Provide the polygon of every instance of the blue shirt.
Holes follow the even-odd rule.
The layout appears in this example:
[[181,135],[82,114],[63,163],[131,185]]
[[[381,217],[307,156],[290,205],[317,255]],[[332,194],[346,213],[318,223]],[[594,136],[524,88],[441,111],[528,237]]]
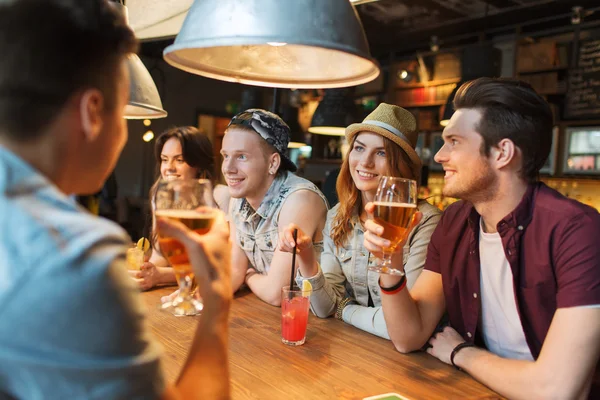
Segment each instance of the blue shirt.
[[117,225],[87,213],[29,165],[0,146],[0,399],[5,395],[26,399],[133,399],[158,398],[164,389],[157,344],[151,340],[144,324],[144,311],[137,288],[127,274],[125,263],[125,252],[129,237]]

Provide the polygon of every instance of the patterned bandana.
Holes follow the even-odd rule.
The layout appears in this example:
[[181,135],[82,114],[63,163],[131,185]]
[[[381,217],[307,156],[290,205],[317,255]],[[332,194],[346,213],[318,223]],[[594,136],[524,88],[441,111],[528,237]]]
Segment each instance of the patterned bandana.
[[268,144],[275,148],[282,158],[282,165],[283,169],[295,172],[297,168],[295,164],[290,160],[287,154],[287,149],[290,139],[290,128],[278,115],[261,109],[249,109],[234,116],[228,126],[235,125],[240,125],[249,127],[262,137]]

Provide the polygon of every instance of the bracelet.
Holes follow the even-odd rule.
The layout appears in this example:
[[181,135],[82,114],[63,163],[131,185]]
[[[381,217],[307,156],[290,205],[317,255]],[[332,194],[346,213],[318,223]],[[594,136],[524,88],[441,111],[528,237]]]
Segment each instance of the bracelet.
[[393,286],[388,288],[382,286],[380,280],[378,281],[381,292],[387,295],[392,295],[398,293],[404,289],[407,283],[406,275],[403,275],[399,282]]
[[452,351],[450,357],[451,364],[456,368],[461,371],[463,370],[454,363],[454,359],[457,353],[462,349],[468,347],[474,347],[476,346],[472,343],[465,342],[458,344]]
[[338,305],[337,310],[336,308],[335,318],[339,320],[343,320],[343,310],[352,300],[352,298],[348,297],[347,297],[340,301],[340,303]]

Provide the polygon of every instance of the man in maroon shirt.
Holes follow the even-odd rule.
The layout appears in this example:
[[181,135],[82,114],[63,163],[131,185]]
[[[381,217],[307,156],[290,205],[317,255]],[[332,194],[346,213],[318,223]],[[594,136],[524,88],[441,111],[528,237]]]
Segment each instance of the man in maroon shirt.
[[[550,153],[552,135],[552,114],[549,106],[528,84],[513,80],[481,78],[461,86],[454,100],[455,112],[443,133],[444,145],[435,158],[445,169],[444,195],[463,199],[446,210],[430,241],[425,269],[411,290],[400,290],[403,278],[381,274],[382,303],[389,334],[396,348],[402,352],[414,351],[429,343],[428,352],[443,361],[461,368],[497,392],[509,398],[585,398],[597,392],[593,376],[600,354],[600,214],[592,208],[565,197],[538,181],[538,173]],[[380,235],[384,229],[371,220],[366,223],[365,246],[376,255],[381,254],[381,248],[388,245]],[[446,311],[451,326],[432,336],[437,323]],[[393,260],[399,266],[403,265],[400,251]],[[369,203],[367,211],[374,209]]]

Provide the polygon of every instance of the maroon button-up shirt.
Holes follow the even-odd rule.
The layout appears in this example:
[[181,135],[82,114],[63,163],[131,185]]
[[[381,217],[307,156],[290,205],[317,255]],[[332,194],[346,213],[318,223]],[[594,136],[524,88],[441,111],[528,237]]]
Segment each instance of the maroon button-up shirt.
[[[500,221],[497,226],[514,279],[514,293],[521,323],[532,356],[537,359],[556,310],[562,308],[600,304],[600,214],[594,209],[565,197],[541,183],[530,185],[522,200],[515,210]],[[481,311],[479,240],[479,215],[471,203],[458,201],[445,211],[430,241],[425,268],[442,275],[443,287],[450,324],[469,342],[475,342]]]

